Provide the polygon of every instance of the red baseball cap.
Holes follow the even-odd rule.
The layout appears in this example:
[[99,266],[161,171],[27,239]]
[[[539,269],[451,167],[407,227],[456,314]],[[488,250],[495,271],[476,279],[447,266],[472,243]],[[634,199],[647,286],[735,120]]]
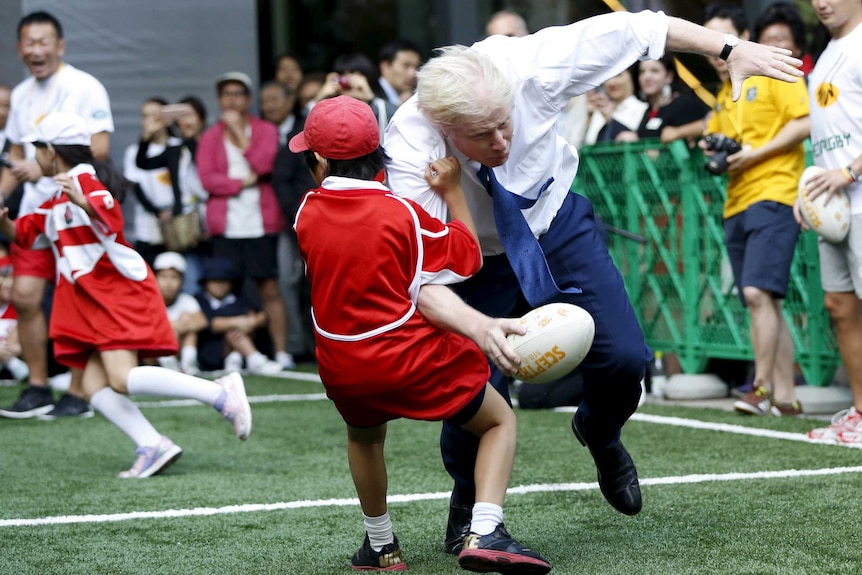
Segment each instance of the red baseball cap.
[[365,156],[376,150],[380,144],[380,127],[369,105],[355,98],[342,95],[336,97],[322,100],[313,107],[305,123],[304,130],[289,140],[289,149],[295,153],[310,150],[316,152],[325,158],[337,160],[345,160]]

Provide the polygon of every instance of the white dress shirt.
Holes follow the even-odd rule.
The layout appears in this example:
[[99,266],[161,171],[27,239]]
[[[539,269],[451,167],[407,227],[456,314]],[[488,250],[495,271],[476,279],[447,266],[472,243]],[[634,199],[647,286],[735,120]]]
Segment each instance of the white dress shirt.
[[[599,16],[565,26],[551,27],[521,38],[492,36],[471,47],[488,56],[511,81],[514,89],[513,134],[508,162],[493,169],[498,181],[513,193],[533,198],[550,177],[555,179],[535,205],[523,212],[536,238],[546,232],[568,193],[577,171],[578,155],[557,132],[556,125],[560,112],[572,97],[583,94],[626,69],[638,59],[658,59],[664,53],[669,21],[663,13],[645,11],[637,14],[616,13]],[[462,164],[461,184],[475,222],[484,256],[504,253],[494,223],[491,199],[477,177],[478,164],[461,154],[433,123],[419,112],[415,94],[393,117],[386,132],[385,149],[392,160],[387,169],[389,187],[395,193],[415,201],[431,214],[443,220],[449,219],[446,204],[428,185],[424,178],[425,168],[433,161],[451,155],[458,157]]]

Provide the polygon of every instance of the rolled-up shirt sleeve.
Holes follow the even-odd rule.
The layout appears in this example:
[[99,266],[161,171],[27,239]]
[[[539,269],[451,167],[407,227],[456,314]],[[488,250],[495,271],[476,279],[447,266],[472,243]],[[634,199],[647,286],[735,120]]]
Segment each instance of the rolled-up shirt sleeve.
[[664,55],[670,19],[662,12],[643,11],[638,13],[617,12],[594,17],[563,26],[548,27],[528,36],[516,38],[495,35],[472,46],[491,57],[498,66],[504,67],[508,76],[522,81],[530,79],[538,81],[547,97],[561,109],[570,98],[587,92],[631,66],[637,60],[658,59]]

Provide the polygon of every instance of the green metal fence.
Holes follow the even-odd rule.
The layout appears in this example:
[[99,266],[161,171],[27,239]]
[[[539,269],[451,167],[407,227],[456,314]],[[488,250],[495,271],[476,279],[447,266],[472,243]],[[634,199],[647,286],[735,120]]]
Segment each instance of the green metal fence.
[[[649,344],[655,349],[677,354],[684,372],[701,373],[710,358],[753,360],[749,334],[748,315],[739,300],[726,254],[721,218],[724,200],[725,180],[707,173],[699,149],[691,153],[682,141],[666,146],[646,141],[629,144],[597,145],[580,150],[581,164],[572,190],[589,198],[601,218],[609,225],[647,237],[646,245],[613,233],[609,234],[609,251],[620,269]],[[807,231],[799,238],[791,274],[791,283],[784,307],[795,345],[796,359],[809,385],[829,385],[839,361],[834,335],[823,303],[816,235]]]

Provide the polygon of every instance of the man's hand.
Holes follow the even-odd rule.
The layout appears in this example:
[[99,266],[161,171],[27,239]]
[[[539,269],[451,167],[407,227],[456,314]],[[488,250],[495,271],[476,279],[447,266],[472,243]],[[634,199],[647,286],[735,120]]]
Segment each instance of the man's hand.
[[802,216],[802,212],[801,203],[797,197],[793,205],[793,212],[794,218],[803,230],[808,230],[810,228],[807,223]]
[[241,114],[235,110],[225,110],[221,116],[221,120],[224,124],[227,130],[228,130],[237,137],[244,136],[244,122]]
[[44,175],[38,163],[26,160],[11,160],[13,167],[9,169],[13,175],[21,182],[35,182]]
[[745,147],[739,152],[732,154],[727,157],[728,169],[729,172],[739,171],[750,167],[760,162],[759,155],[757,151],[749,147]]
[[508,375],[516,375],[521,360],[507,339],[507,334],[517,334],[522,335],[526,332],[526,328],[518,319],[508,318],[491,318],[486,316],[484,321],[477,327],[472,338],[499,370]]
[[799,68],[802,64],[801,60],[794,58],[789,50],[742,40],[732,51],[727,60],[727,67],[732,87],[732,100],[737,101],[740,97],[744,80],[749,77],[759,75],[773,78],[787,82],[796,82],[804,74]]
[[847,178],[841,169],[836,170],[826,170],[809,178],[806,183],[806,195],[808,199],[813,200],[822,194],[826,194],[824,205],[828,204],[836,192],[845,187],[848,183]]
[[468,305],[446,286],[429,284],[423,286],[420,290],[417,304],[418,310],[429,323],[438,327],[464,336],[472,340],[500,370],[509,375],[515,375],[520,359],[506,338],[508,334],[516,333],[523,335],[526,331],[526,327],[522,325],[518,319],[489,317]]

